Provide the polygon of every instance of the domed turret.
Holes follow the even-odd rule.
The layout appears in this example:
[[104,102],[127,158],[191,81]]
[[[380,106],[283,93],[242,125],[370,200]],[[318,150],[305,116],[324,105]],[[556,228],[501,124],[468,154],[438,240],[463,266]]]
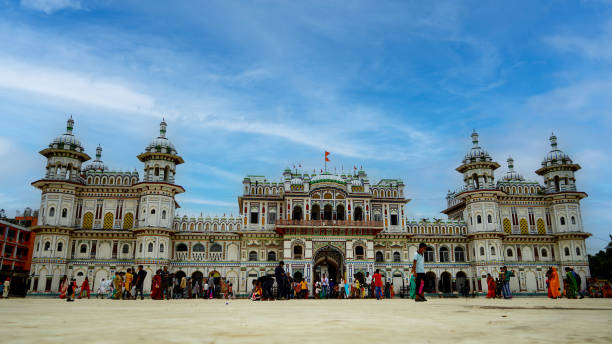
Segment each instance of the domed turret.
[[465,155],[461,165],[456,170],[464,175],[465,187],[470,190],[479,189],[484,189],[493,188],[494,182],[494,170],[499,168],[499,164],[493,160],[487,151],[480,147],[477,132],[474,130],[471,136],[472,142],[472,147],[469,152]]
[[514,170],[514,166],[512,157],[507,158],[508,167],[508,171],[504,177],[501,179],[504,181],[524,181],[524,178],[520,174],[515,171]]
[[145,149],[144,153],[138,155],[138,159],[145,164],[144,171],[144,182],[161,182],[174,183],[176,166],[184,162],[182,158],[177,153],[171,141],[166,138],[166,123],[163,119],[160,125],[160,135],[152,141]]
[[75,182],[79,181],[79,174],[82,163],[90,159],[86,153],[81,143],[72,133],[74,126],[74,121],[71,116],[67,121],[66,132],[57,137],[47,147],[39,153],[47,158],[47,165],[45,179],[68,180]]
[[98,171],[103,172],[109,169],[108,168],[108,167],[104,164],[102,160],[101,160],[102,148],[99,144],[96,150],[96,159],[87,165],[83,170],[83,172],[92,171]]
[[580,165],[573,163],[572,159],[565,153],[558,149],[557,144],[557,137],[552,133],[549,139],[550,140],[551,150],[545,157],[541,163],[542,167],[536,171],[537,174],[543,176],[547,193],[552,193],[568,191],[576,191],[576,188],[574,172],[580,169]]
[[561,165],[566,164],[571,164],[573,163],[571,159],[567,154],[557,148],[557,137],[552,133],[549,139],[551,146],[551,151],[546,155],[541,164],[543,166]]

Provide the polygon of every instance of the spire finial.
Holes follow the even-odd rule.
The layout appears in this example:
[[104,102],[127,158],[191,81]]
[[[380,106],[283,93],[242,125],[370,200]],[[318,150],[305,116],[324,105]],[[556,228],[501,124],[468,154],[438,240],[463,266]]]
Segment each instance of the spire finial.
[[99,144],[96,149],[96,160],[100,160],[102,152],[102,148]]
[[73,121],[71,114],[70,117],[67,122],[67,132],[68,134],[72,134],[72,131],[74,127],[74,119]]
[[160,137],[165,138],[166,130],[166,123],[164,119],[162,119],[162,122],[160,124]]
[[478,138],[479,136],[477,132],[473,128],[473,133],[471,135],[473,146],[476,147],[478,146]]
[[513,163],[514,161],[512,157],[508,157],[507,161],[509,170],[512,171],[513,171],[513,167],[514,167]]
[[557,137],[553,134],[555,133],[551,133],[551,135],[549,139],[551,144],[551,146],[554,150],[555,149],[557,148]]

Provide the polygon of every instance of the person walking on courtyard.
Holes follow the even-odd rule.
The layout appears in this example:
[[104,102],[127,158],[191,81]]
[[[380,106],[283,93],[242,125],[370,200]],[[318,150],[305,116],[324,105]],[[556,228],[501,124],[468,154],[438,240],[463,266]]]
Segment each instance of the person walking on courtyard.
[[416,279],[415,283],[416,285],[415,301],[418,302],[427,301],[424,295],[425,276],[424,265],[424,258],[423,254],[427,248],[427,245],[423,242],[421,242],[415,255],[413,260],[412,273],[414,275],[416,275]]
[[556,299],[558,299],[561,295],[560,283],[559,276],[557,270],[555,266],[551,267],[551,272],[549,280],[549,286],[550,290],[551,298]]
[[130,300],[131,298],[131,293],[130,295],[133,278],[132,271],[132,269],[128,267],[126,275],[125,276],[124,291],[124,295],[123,293],[124,299]]
[[67,276],[68,275],[64,275],[60,283],[59,292],[60,293],[59,298],[62,299],[66,298],[66,295],[69,283]]
[[375,271],[373,278],[375,287],[375,296],[377,300],[380,300],[382,296],[382,277],[379,271],[379,269],[376,269],[376,273]]
[[204,287],[203,285],[204,291],[203,298],[206,299],[210,298],[209,297],[209,288],[208,279],[204,279]]
[[409,285],[410,290],[409,293],[409,298],[411,299],[415,299],[416,291],[416,276],[413,274],[411,274]]
[[9,297],[10,287],[10,277],[7,277],[3,284],[2,297],[6,299],[7,298]]
[[66,301],[69,302],[73,302],[74,300],[73,298],[76,286],[76,280],[74,279],[72,279],[68,284],[67,292],[66,297]]
[[[163,299],[163,293],[161,289],[162,287],[162,282],[161,271],[159,270],[158,269],[155,275],[152,279],[151,294],[151,298],[154,300],[159,300]],[[141,291],[141,301],[143,296]],[[141,290],[142,292],[142,287]]]
[[487,298],[495,298],[495,292],[496,288],[495,281],[489,272],[487,275],[487,286],[488,290],[487,294]]
[[167,266],[164,266],[162,271],[161,272],[161,287],[162,299],[163,299],[165,295],[166,300],[169,300],[171,295],[170,289],[171,287],[171,278]]
[[301,283],[300,281],[301,294],[301,298],[306,299],[308,296],[308,286],[306,281],[303,277]]
[[[365,288],[367,293],[367,298],[371,298],[374,297],[375,293],[375,285],[373,285],[373,277],[369,275],[371,274],[368,272],[366,272],[365,284]],[[373,291],[374,289],[374,293]]]
[[280,298],[286,297],[285,292],[285,286],[286,274],[284,268],[284,262],[280,261],[278,265],[275,269],[275,278],[277,285],[277,299],[282,299]]
[[577,285],[576,280],[573,273],[572,272],[569,267],[566,267],[565,270],[568,283],[567,282],[566,297],[569,299],[575,299],[576,297]]
[[502,288],[502,293],[504,298],[506,299],[510,299],[512,298],[512,294],[510,288],[510,279],[511,277],[515,277],[515,271],[513,270],[509,271],[505,265],[503,268],[502,266],[503,278],[504,278]]
[[187,280],[185,276],[182,276],[180,280],[179,289],[179,294],[180,298],[184,298],[186,290],[187,284]]
[[86,293],[88,300],[90,297],[90,288],[89,284],[88,277],[85,277],[84,281],[82,282],[81,289],[79,295],[79,299],[82,298],[84,293]]
[[116,271],[114,279],[113,282],[113,286],[114,290],[113,291],[113,295],[112,295],[114,299],[119,299],[121,298],[123,281],[120,272]]
[[329,293],[330,285],[328,277],[326,277],[326,274],[323,274],[323,277],[321,282],[322,288],[322,293],[321,298],[327,298]]
[[139,292],[142,300],[144,300],[143,290],[144,284],[144,282],[146,278],[147,273],[148,272],[143,269],[143,265],[138,265],[138,270],[136,275],[135,290],[134,299],[137,299]]
[[575,272],[573,268],[569,268],[574,277],[576,284],[577,290],[576,288],[577,296],[580,296],[580,300],[584,298],[584,294],[581,290],[581,283],[582,281],[580,275]]

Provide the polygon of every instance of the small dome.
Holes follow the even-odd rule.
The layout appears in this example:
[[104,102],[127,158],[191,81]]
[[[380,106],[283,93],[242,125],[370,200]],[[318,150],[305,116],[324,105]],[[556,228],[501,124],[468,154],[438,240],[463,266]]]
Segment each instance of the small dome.
[[103,162],[101,159],[101,155],[102,151],[101,145],[96,148],[96,159],[83,168],[83,172],[90,171],[100,171],[102,172],[108,170],[108,168]]
[[71,116],[67,122],[67,129],[65,133],[57,137],[49,144],[49,148],[62,149],[71,150],[79,152],[84,152],[84,149],[81,143],[72,133],[74,125],[74,121]]
[[508,171],[504,177],[501,179],[504,181],[524,181],[524,180],[523,176],[518,173],[514,170],[513,160],[510,156],[507,161],[508,165]]
[[470,150],[465,156],[463,162],[465,164],[476,162],[491,162],[492,159],[488,152],[481,148],[478,143],[478,135],[476,131],[473,131],[472,136],[471,134],[473,146]]
[[551,151],[546,155],[541,164],[544,166],[558,165],[567,164],[572,164],[573,162],[569,156],[565,153],[557,148],[557,138],[553,133],[550,137]]
[[172,142],[166,138],[166,128],[167,124],[163,119],[160,125],[160,135],[151,142],[145,149],[146,152],[166,153],[176,155],[178,154]]

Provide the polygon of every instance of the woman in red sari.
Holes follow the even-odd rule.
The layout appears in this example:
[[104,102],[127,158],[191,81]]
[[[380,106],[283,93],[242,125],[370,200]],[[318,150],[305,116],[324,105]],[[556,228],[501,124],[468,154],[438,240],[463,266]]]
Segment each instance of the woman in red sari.
[[162,278],[159,269],[156,273],[156,275],[152,278],[151,297],[154,300],[160,300],[162,299],[161,286]]
[[487,274],[487,285],[488,289],[487,298],[495,298],[495,295],[496,285],[495,281],[490,274]]
[[66,275],[64,275],[60,283],[60,287],[59,290],[60,296],[59,294],[60,299],[65,299],[68,288],[69,283],[68,279]]

